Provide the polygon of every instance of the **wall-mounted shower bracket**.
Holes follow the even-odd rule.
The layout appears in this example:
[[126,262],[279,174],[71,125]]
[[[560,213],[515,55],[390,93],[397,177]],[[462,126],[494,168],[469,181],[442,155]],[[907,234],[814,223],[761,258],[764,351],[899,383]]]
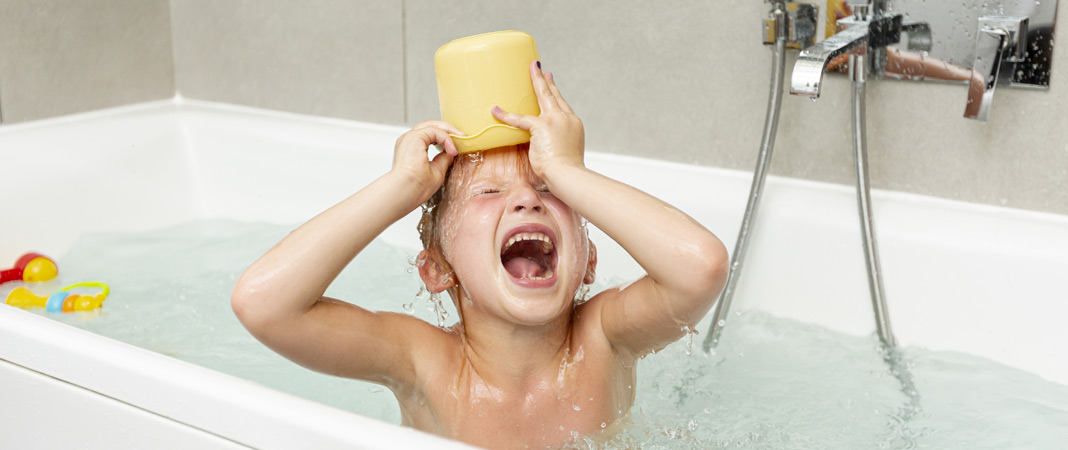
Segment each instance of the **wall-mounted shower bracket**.
[[[763,20],[763,44],[768,45],[774,45],[777,37],[780,33],[786,36],[787,48],[794,49],[804,48],[813,45],[817,29],[817,23],[818,8],[810,4],[790,2],[785,2],[782,7],[784,15],[771,14]],[[785,30],[780,31],[776,29],[781,26],[785,26]],[[766,0],[766,3],[773,3],[769,0]]]

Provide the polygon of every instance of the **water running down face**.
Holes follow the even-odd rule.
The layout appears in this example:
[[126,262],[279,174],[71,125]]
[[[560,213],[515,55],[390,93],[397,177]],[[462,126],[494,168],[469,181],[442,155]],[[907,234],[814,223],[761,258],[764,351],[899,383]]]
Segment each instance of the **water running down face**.
[[454,162],[444,186],[430,203],[431,211],[426,211],[420,227],[424,242],[431,260],[437,259],[443,273],[453,273],[450,285],[437,285],[437,290],[455,287],[449,291],[460,310],[475,307],[514,323],[531,325],[544,323],[570,310],[580,285],[593,280],[595,261],[582,218],[551,193],[531,169],[524,146],[489,150],[474,158],[462,157]]

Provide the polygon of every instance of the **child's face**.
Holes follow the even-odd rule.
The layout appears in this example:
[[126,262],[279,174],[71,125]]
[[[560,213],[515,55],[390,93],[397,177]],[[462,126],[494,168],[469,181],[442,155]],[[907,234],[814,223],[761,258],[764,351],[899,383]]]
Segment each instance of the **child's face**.
[[501,149],[483,152],[481,162],[455,161],[461,171],[450,178],[449,197],[442,219],[443,236],[442,250],[446,260],[450,263],[463,290],[460,308],[464,316],[470,316],[472,308],[521,325],[541,325],[570,312],[575,294],[587,273],[593,270],[590,260],[590,245],[581,217],[566,204],[552,195],[529,167],[525,150]]

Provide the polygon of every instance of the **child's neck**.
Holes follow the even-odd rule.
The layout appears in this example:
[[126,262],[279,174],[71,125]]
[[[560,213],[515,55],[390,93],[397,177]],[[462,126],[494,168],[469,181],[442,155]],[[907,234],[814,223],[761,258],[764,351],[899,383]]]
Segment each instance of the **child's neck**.
[[465,326],[463,330],[465,351],[467,362],[478,376],[491,385],[510,390],[524,390],[532,384],[540,383],[547,376],[555,376],[561,366],[572,357],[570,349],[573,314],[568,314],[549,324],[535,327],[517,325],[501,321],[480,320],[476,326]]

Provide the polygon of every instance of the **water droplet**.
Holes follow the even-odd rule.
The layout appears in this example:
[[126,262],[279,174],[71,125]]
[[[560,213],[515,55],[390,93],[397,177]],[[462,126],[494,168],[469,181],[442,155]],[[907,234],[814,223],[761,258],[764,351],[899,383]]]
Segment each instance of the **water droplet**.
[[682,327],[686,337],[686,349],[685,353],[687,357],[692,356],[693,352],[693,337],[697,332],[691,328],[687,327]]
[[573,405],[573,410],[576,411],[580,411],[581,409],[581,407],[577,405]]

